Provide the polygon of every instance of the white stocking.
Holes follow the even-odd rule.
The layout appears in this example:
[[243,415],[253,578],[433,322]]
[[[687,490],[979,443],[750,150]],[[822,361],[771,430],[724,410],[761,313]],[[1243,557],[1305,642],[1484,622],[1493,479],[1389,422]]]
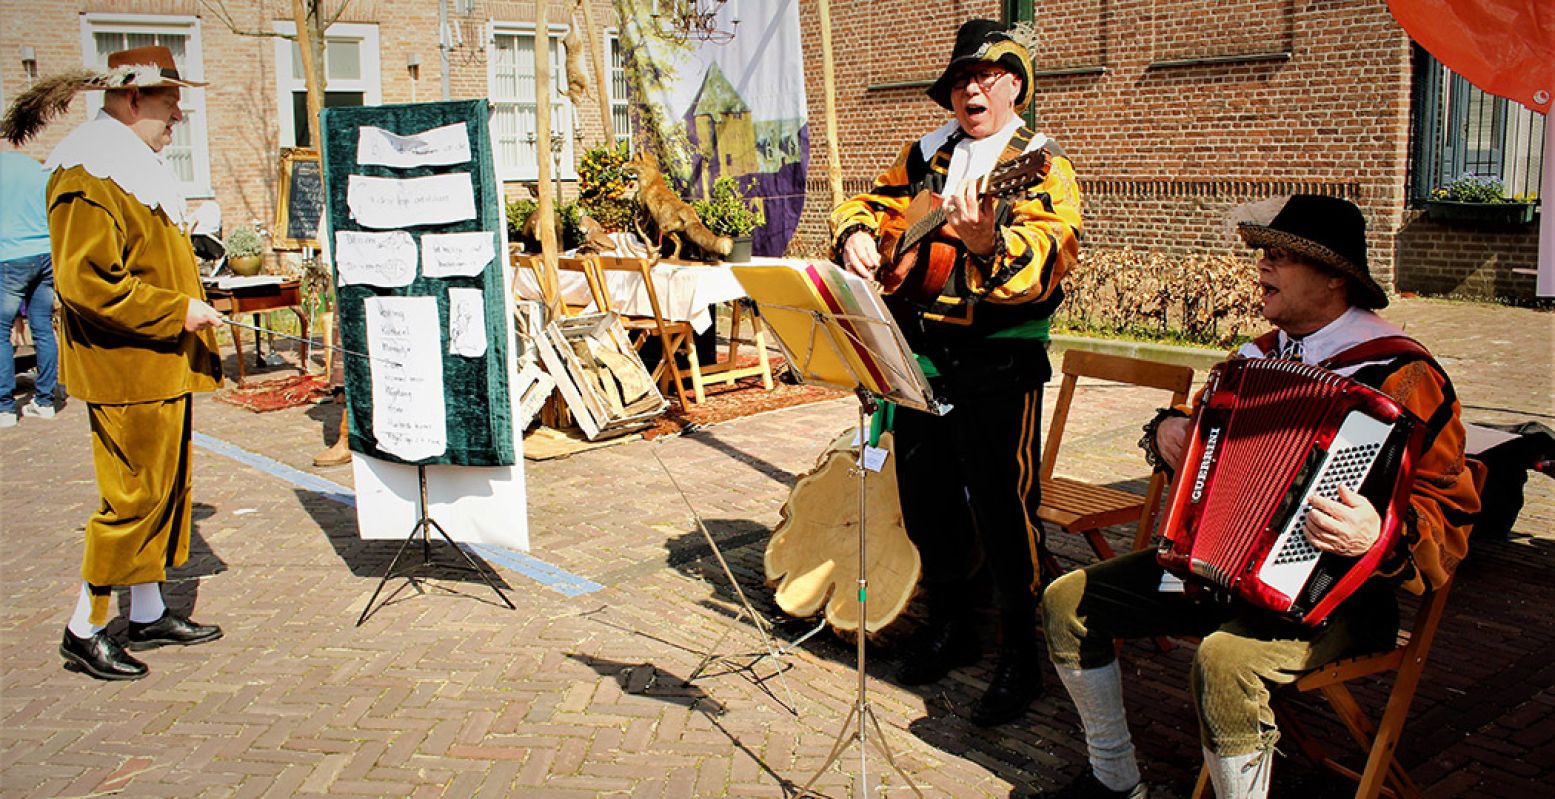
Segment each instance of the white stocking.
[[68,630],[79,639],[87,639],[101,631],[105,627],[91,624],[89,620],[91,609],[91,594],[87,583],[83,580],[77,605],[67,625]]
[[1104,667],[1085,669],[1057,668],[1057,673],[1068,692],[1082,720],[1091,768],[1096,779],[1104,786],[1113,791],[1128,791],[1141,782],[1141,777],[1127,724],[1122,695],[1121,672],[1117,661]]
[[131,622],[143,624],[156,621],[161,618],[166,610],[161,591],[161,583],[153,582],[133,585],[130,586],[131,604],[129,618]]
[[1268,796],[1273,755],[1273,751],[1257,751],[1247,754],[1223,757],[1216,755],[1207,748],[1202,749],[1217,799],[1264,799]]

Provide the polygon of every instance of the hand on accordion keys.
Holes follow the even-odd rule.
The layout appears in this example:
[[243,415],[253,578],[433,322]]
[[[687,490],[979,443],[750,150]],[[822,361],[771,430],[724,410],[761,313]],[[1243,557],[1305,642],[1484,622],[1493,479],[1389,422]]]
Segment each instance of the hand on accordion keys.
[[1361,495],[1345,486],[1339,485],[1338,502],[1313,493],[1309,500],[1312,507],[1307,520],[1306,534],[1314,546],[1322,550],[1349,557],[1359,556],[1367,552],[1380,534],[1381,520],[1374,506]]

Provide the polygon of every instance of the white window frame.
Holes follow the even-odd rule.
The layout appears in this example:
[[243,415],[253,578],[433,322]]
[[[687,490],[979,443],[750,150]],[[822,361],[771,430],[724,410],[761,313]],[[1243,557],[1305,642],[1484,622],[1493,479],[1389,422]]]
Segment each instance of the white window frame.
[[[616,29],[607,29],[604,34],[605,42],[606,68],[610,76],[606,83],[609,94],[609,106],[617,144],[626,142],[630,152],[633,133],[631,123],[630,105],[624,56],[620,53],[621,37]],[[614,124],[621,122],[624,117],[625,124]]]
[[[326,45],[328,40],[355,40],[359,42],[361,77],[356,80],[330,80],[326,74],[324,91],[359,92],[363,94],[365,106],[374,106],[382,104],[380,42],[379,26],[375,24],[351,23],[335,23],[325,31]],[[293,108],[293,93],[306,91],[306,77],[293,74],[292,48],[297,45],[294,38],[278,38],[274,40],[277,120],[279,127],[279,147],[296,147],[295,120]],[[295,37],[296,27],[293,21],[275,21],[272,30],[289,37]]]
[[[80,41],[83,67],[96,70],[106,69],[106,64],[97,62],[96,33],[166,34],[181,36],[187,39],[180,75],[187,80],[204,81],[203,46],[200,21],[196,16],[110,13],[87,13],[81,15]],[[188,126],[193,166],[193,180],[182,184],[181,189],[187,199],[205,199],[214,197],[210,176],[207,95],[205,88],[182,88],[180,95],[180,106]],[[103,92],[85,92],[87,116],[92,119],[103,106]]]
[[[497,138],[496,118],[505,106],[516,106],[523,103],[534,104],[534,98],[499,96],[497,80],[496,37],[534,38],[534,24],[493,22],[488,29],[488,98],[491,105],[493,159],[499,181],[533,181],[538,179],[538,163],[509,163],[504,160]],[[548,25],[550,33],[550,53],[553,66],[550,83],[551,93],[551,130],[564,136],[560,166],[555,177],[560,180],[576,180],[575,151],[576,110],[568,96],[560,92],[565,80],[565,48],[562,41],[568,29],[566,25]],[[549,155],[550,149],[547,145],[543,151]],[[515,69],[522,69],[523,65],[516,65]]]

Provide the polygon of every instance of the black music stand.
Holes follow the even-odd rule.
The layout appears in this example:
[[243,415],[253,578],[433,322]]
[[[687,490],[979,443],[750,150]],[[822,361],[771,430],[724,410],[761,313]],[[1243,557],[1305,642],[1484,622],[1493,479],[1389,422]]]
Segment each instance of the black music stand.
[[[770,277],[782,266],[731,267],[783,348],[787,360],[803,381],[854,391],[859,400],[859,452],[857,465],[859,513],[857,594],[859,611],[856,639],[856,697],[839,730],[827,759],[799,790],[797,797],[818,796],[810,789],[831,765],[838,761],[850,742],[858,742],[862,795],[870,794],[866,747],[872,744],[919,799],[925,796],[897,762],[867,696],[866,643],[868,635],[867,519],[868,453],[871,446],[868,419],[882,400],[937,414],[947,413],[950,407],[937,400],[902,335],[872,288],[833,264],[811,263],[793,270],[797,277],[775,287]],[[766,278],[742,278],[742,269],[766,269]],[[813,285],[812,303],[794,287],[809,288]],[[868,736],[871,725],[876,736]]]
[[418,514],[419,518],[396,552],[380,582],[355,625],[360,626],[365,622],[382,590],[395,573],[395,568],[411,542],[419,536],[421,541],[422,561],[410,567],[405,573],[409,582],[420,592],[421,588],[416,574],[417,570],[433,565],[430,532],[434,529],[464,559],[464,564],[448,564],[443,567],[461,571],[474,572],[494,591],[508,608],[516,611],[516,607],[471,556],[450,537],[438,522],[431,517],[428,510],[426,468],[425,464],[416,464],[419,491]]

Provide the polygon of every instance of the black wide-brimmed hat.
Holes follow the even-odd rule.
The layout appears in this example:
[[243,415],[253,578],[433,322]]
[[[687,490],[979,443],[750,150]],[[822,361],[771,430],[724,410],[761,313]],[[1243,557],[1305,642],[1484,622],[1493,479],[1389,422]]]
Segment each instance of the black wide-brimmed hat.
[[1389,301],[1386,293],[1370,274],[1366,252],[1366,224],[1360,209],[1348,200],[1318,195],[1299,194],[1291,196],[1269,225],[1241,223],[1237,231],[1248,245],[1255,248],[1280,247],[1297,253],[1332,271],[1351,279],[1358,290],[1352,297],[1354,304],[1371,309],[1386,307]]
[[927,90],[927,95],[943,108],[952,110],[951,85],[956,71],[964,65],[979,62],[997,63],[1018,76],[1021,81],[1021,90],[1015,101],[1016,112],[1024,110],[1032,95],[1030,54],[1027,46],[1011,36],[1011,31],[999,22],[987,19],[971,19],[962,24],[957,33],[950,60],[942,74]]

